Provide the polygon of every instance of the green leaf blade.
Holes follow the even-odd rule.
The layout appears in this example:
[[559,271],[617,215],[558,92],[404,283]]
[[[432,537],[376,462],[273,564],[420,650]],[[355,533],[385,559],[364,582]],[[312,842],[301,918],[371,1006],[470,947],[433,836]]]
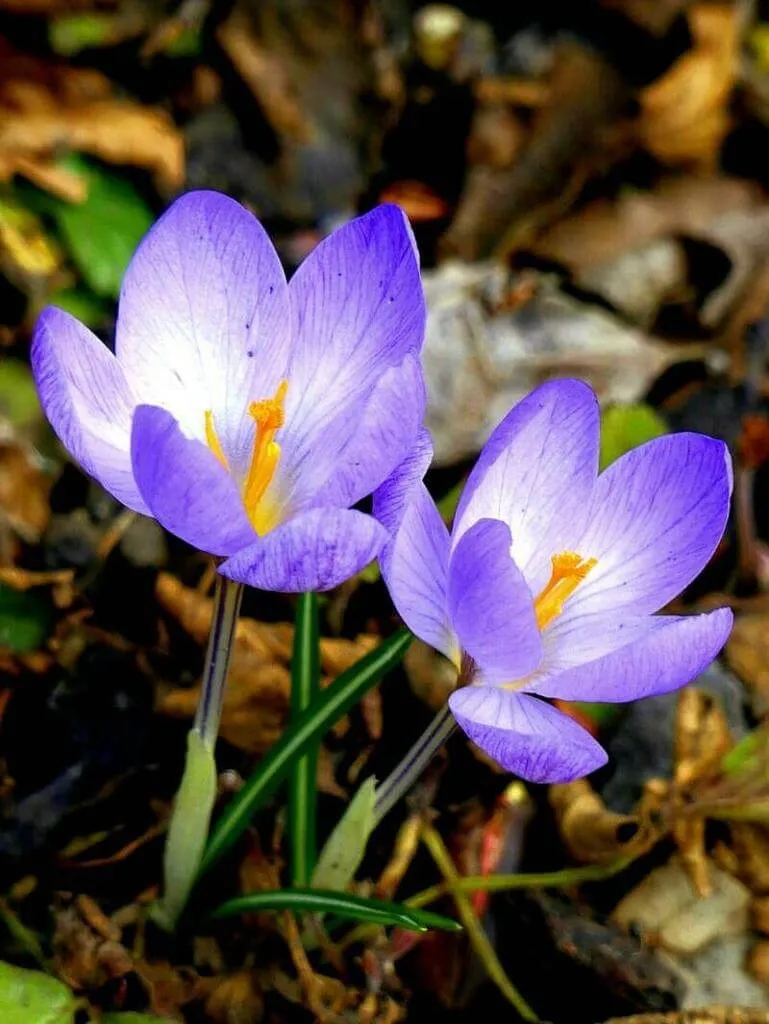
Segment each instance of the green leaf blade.
[[275,791],[287,775],[295,758],[301,756],[308,745],[318,740],[328,728],[341,717],[377,682],[402,659],[414,637],[405,629],[395,634],[341,675],[325,689],[316,702],[295,720],[268,753],[258,769],[228,804],[213,831],[204,855],[200,871],[201,875],[211,868],[233,845],[248,827],[253,814]]
[[298,913],[333,914],[338,917],[385,926],[396,926],[412,931],[425,932],[431,928],[452,931],[462,930],[458,922],[440,915],[413,909],[399,904],[342,893],[309,888],[297,888],[253,893],[229,900],[215,910],[212,917],[220,919],[249,913],[291,911]]
[[313,887],[341,892],[350,884],[364,856],[369,837],[375,826],[374,810],[376,799],[376,780],[372,777],[364,781],[348,806],[344,814],[328,838],[322,850],[311,879]]
[[41,205],[54,219],[74,262],[87,285],[96,296],[112,300],[118,297],[125,270],[138,245],[153,223],[153,213],[131,182],[117,172],[85,158],[71,155],[63,162],[63,166],[86,179],[88,186],[88,197],[83,203],[69,203],[48,195]]

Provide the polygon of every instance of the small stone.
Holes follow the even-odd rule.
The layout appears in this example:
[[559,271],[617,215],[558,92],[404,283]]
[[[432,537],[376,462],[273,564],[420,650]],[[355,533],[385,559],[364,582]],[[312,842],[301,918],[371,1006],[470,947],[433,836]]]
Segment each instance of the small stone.
[[744,934],[748,928],[750,894],[748,889],[734,878],[712,865],[709,870],[713,891],[707,898],[698,896],[682,864],[675,859],[668,864],[653,871],[617,905],[613,915],[614,920],[628,931],[632,925],[640,929],[647,937],[670,952],[685,956],[700,952],[717,939],[726,936]]

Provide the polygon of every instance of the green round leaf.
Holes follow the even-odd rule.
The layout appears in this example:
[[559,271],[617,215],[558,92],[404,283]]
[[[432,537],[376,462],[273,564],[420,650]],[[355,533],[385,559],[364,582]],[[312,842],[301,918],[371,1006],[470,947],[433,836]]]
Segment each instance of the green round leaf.
[[41,972],[23,969],[0,961],[0,1021],[4,1024],[73,1024],[77,1007],[77,1000],[69,988],[59,980]]

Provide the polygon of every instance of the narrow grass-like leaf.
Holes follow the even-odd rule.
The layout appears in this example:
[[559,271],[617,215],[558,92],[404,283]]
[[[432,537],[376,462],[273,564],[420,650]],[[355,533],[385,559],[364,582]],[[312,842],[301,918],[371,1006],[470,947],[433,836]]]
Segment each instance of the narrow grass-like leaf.
[[215,826],[203,858],[200,874],[204,873],[229,850],[247,828],[255,811],[271,796],[287,775],[295,759],[303,754],[308,745],[318,741],[325,731],[341,717],[377,682],[401,660],[413,638],[407,630],[401,630],[386,640],[375,650],[359,661],[328,686],[313,704],[295,720],[268,753],[257,770],[229,803]]
[[[316,809],[317,791],[316,784],[319,744],[317,740],[308,745],[304,754],[293,762],[289,781],[288,818],[288,835],[290,850],[290,873],[292,885],[298,887],[308,885],[315,865],[316,857]],[[297,604],[291,676],[290,717],[292,724],[314,702],[320,691],[320,662],[317,594],[310,592],[300,595]]]
[[307,888],[297,888],[252,893],[227,901],[216,909],[212,916],[218,919],[249,913],[286,910],[301,913],[323,914],[327,913],[348,919],[386,926],[393,925],[409,930],[423,932],[433,929],[459,931],[463,928],[458,922],[440,915],[412,909],[403,905],[344,893]]

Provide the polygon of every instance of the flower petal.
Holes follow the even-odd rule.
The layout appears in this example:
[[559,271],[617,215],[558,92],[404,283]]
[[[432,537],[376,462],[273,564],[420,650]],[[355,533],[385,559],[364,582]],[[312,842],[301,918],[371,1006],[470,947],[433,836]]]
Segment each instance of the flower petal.
[[565,605],[569,614],[603,610],[617,611],[624,608],[637,615],[654,613],[681,592],[705,566],[718,545],[727,523],[732,482],[729,451],[722,442],[695,433],[683,433],[658,438],[633,450],[612,465],[599,478],[594,491],[589,523],[577,549],[585,557],[595,557],[599,562]]
[[213,191],[190,192],[175,201],[142,241],[126,272],[121,293],[116,341],[116,355],[141,402],[170,409],[188,435],[204,438],[204,412],[211,409],[220,442],[235,472],[243,472],[250,454],[253,424],[246,411],[250,401],[271,396],[285,373],[290,325],[287,287],[282,266],[272,245],[259,222],[236,201]]
[[485,679],[492,683],[513,680],[534,671],[542,658],[542,641],[535,615],[532,594],[522,574],[510,555],[511,536],[507,523],[483,518],[467,530],[455,548],[450,561],[448,594],[450,617],[461,646],[479,666]]
[[375,516],[394,538],[397,533],[404,515],[411,501],[418,497],[419,486],[422,482],[432,460],[433,448],[430,436],[426,430],[421,430],[406,456],[398,465],[387,479],[373,493],[373,510]]
[[[680,688],[701,673],[715,658],[727,640],[732,627],[733,615],[729,609],[720,609],[709,613],[690,617],[662,616],[645,619],[648,627],[641,637],[602,657],[526,685],[526,692],[568,700],[624,702],[668,692]],[[632,622],[629,632],[633,632]]]
[[385,529],[372,517],[354,510],[314,509],[277,527],[249,547],[239,552],[221,565],[219,571],[227,577],[267,591],[296,592],[331,589],[353,576],[377,557],[387,538]]
[[[414,444],[422,426],[426,401],[426,395],[421,361],[416,353],[409,353],[400,365],[388,368],[366,399],[350,412],[354,414],[355,428],[351,436],[345,423],[331,425],[324,435],[324,453],[333,449],[335,428],[341,425],[344,444],[334,460],[319,457],[306,467],[294,491],[294,499],[300,502],[303,494],[317,505],[347,508],[367,496],[384,481]],[[323,480],[321,476],[330,461],[334,463],[330,477]]]
[[590,495],[597,476],[599,440],[599,413],[597,399],[588,385],[576,380],[555,380],[542,385],[515,406],[489,438],[467,482],[455,518],[454,543],[480,518],[500,519],[509,525],[513,538],[512,555],[535,595],[545,586],[550,576],[550,556],[564,550],[571,550],[586,524]]
[[[401,365],[407,354],[419,351],[424,335],[425,310],[416,248],[404,214],[397,207],[385,205],[341,227],[319,245],[301,265],[289,284],[293,316],[292,351],[286,407],[286,425],[281,436],[285,472],[298,480],[305,471],[324,480],[330,476],[344,448],[356,432],[361,401],[367,401],[387,369]],[[414,399],[406,395],[401,398],[402,410]]]
[[568,782],[588,774],[605,764],[608,757],[600,744],[572,719],[542,701],[493,686],[466,686],[450,695],[449,705],[459,725],[472,740],[504,768],[525,779],[540,783],[557,783]]
[[239,493],[233,480],[206,445],[199,441],[185,437],[175,419],[164,409],[144,405],[138,407],[134,416],[131,444],[131,450],[134,474],[142,495],[153,516],[169,531],[200,550],[219,556],[227,556],[251,544],[256,536],[249,522]]
[[120,502],[135,511],[145,514],[149,512],[133,477],[130,455],[130,432],[135,400],[114,355],[90,331],[71,315],[55,307],[48,307],[38,319],[31,347],[31,365],[43,409],[57,435],[75,460]]
[[[411,498],[400,507],[395,486],[386,487],[375,495],[374,512],[385,524],[397,522],[397,532],[380,557],[382,573],[394,604],[402,619],[415,635],[450,658],[454,658],[458,650],[449,618],[447,591],[447,580],[450,542],[448,530],[424,484],[419,480],[406,489]],[[418,453],[413,460],[412,470],[420,462]],[[410,474],[408,468],[403,471],[403,480]]]

